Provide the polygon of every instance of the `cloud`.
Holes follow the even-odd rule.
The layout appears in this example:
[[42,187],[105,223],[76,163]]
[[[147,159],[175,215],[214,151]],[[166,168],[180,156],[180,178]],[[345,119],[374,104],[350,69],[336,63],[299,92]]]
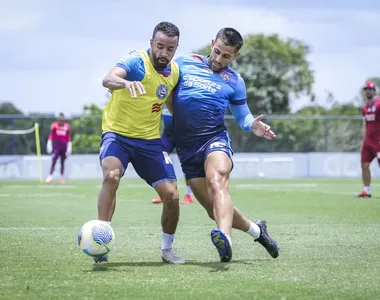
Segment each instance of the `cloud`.
[[2,43],[8,46],[0,48],[0,100],[5,99],[14,101],[19,108],[25,111],[59,111],[66,107],[66,114],[81,112],[83,105],[90,103],[104,104],[104,90],[101,85],[101,80],[105,73],[122,57],[134,48],[147,48],[153,27],[165,17],[180,27],[181,32],[180,45],[177,55],[189,53],[210,43],[219,29],[227,26],[236,27],[242,34],[257,33],[276,33],[283,37],[294,37],[305,41],[312,46],[311,63],[316,72],[315,92],[319,101],[323,104],[326,89],[331,90],[339,101],[345,102],[354,97],[365,78],[376,75],[376,61],[378,61],[380,44],[375,38],[374,32],[380,31],[375,11],[341,9],[337,10],[301,8],[276,8],[254,7],[251,2],[237,1],[233,7],[228,1],[202,1],[198,0],[182,2],[173,0],[161,1],[106,1],[40,0],[32,2],[17,0],[15,7],[21,9],[10,9],[7,5],[0,13],[0,36]]

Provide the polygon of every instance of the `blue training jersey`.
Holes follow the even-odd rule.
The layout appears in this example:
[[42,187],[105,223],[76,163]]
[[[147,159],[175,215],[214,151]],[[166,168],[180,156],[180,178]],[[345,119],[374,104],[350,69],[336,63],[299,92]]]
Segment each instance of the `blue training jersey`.
[[173,112],[174,136],[178,147],[187,147],[196,144],[201,144],[222,132],[226,129],[224,122],[224,116],[229,105],[237,106],[246,105],[246,90],[244,81],[240,75],[229,67],[217,73],[213,72],[208,65],[207,57],[198,55],[191,55],[184,57],[180,57],[176,61],[180,69],[180,77],[176,88],[173,94]]

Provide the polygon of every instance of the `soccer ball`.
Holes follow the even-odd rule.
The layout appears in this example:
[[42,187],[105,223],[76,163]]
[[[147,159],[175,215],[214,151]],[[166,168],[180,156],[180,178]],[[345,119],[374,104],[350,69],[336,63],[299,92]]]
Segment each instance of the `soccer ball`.
[[78,235],[78,244],[82,251],[86,254],[90,256],[98,256],[108,254],[115,245],[115,235],[113,230],[111,226],[107,222],[98,220],[92,220],[84,224],[80,229]]

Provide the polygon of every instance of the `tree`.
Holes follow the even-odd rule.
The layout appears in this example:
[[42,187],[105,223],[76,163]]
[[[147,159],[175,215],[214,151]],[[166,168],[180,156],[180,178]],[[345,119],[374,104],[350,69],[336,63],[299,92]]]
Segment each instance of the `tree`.
[[102,130],[101,125],[101,119],[102,111],[99,107],[94,104],[89,105],[85,106],[81,118],[72,120],[71,122],[72,132],[73,146],[73,150],[76,154],[89,153],[98,153],[100,145],[101,139]]
[[[312,85],[314,81],[314,72],[310,69],[310,65],[306,57],[310,52],[310,48],[302,42],[294,39],[281,40],[278,35],[260,35],[246,35],[244,45],[241,51],[242,55],[238,57],[236,61],[232,63],[231,67],[241,74],[245,81],[247,90],[247,101],[251,111],[255,114],[288,114],[290,111],[290,97],[298,98],[303,95],[309,96],[313,100],[312,89]],[[246,133],[242,132],[234,122],[227,122],[228,129],[233,137],[234,147],[235,151],[263,151],[269,145],[266,143],[257,143],[258,139],[252,138]],[[205,46],[197,52],[201,54],[209,54],[210,50],[210,46]],[[276,126],[272,127],[277,130]]]
[[[253,112],[269,114],[279,114],[290,113],[289,102],[291,97],[299,98],[302,94],[312,96],[311,92],[314,79],[314,72],[310,69],[310,65],[306,58],[310,52],[310,48],[302,42],[295,39],[282,40],[276,35],[271,35],[267,36],[261,34],[257,35],[249,35],[245,37],[244,45],[241,51],[241,56],[230,66],[240,73],[246,82],[248,101],[249,106]],[[207,46],[197,51],[202,54],[209,54],[209,46]]]

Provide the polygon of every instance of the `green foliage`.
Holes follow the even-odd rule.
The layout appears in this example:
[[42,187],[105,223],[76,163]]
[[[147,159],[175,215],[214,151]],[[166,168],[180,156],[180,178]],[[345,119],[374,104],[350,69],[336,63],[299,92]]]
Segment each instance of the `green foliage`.
[[[241,74],[245,81],[247,90],[247,102],[252,112],[257,115],[262,114],[268,115],[275,114],[290,114],[290,97],[297,98],[303,95],[308,95],[312,98],[311,91],[314,80],[314,74],[306,57],[310,52],[309,47],[302,42],[294,39],[281,40],[278,35],[260,35],[249,35],[245,37],[245,43],[237,60],[231,64],[231,67]],[[320,120],[307,121],[299,120],[295,121],[283,120],[271,121],[271,126],[280,134],[277,142],[259,142],[258,138],[252,138],[250,134],[245,133],[232,121],[227,123],[228,129],[232,137],[235,151],[265,151],[269,149],[273,151],[305,151],[315,148],[315,141],[320,139],[315,135],[323,132],[323,125]],[[209,44],[196,52],[205,55],[211,53]],[[322,129],[310,136],[309,132],[314,131],[314,127],[322,125]]]
[[71,124],[72,130],[73,148],[73,152],[77,154],[88,153],[98,153],[100,145],[102,132],[101,125],[101,118],[102,110],[94,104],[90,104],[92,105],[85,106],[82,117],[80,119],[76,119],[72,120]]
[[[256,113],[275,114],[279,114],[290,113],[289,102],[291,96],[297,98],[303,95],[307,95],[311,96],[311,91],[314,80],[314,73],[310,68],[307,56],[310,52],[309,47],[302,42],[294,39],[281,40],[278,35],[249,35],[245,37],[245,42],[240,55],[235,62],[231,63],[231,67],[241,74],[245,81],[247,89],[247,98],[248,104],[251,110]],[[210,54],[210,46],[206,46],[195,52],[205,55]]]

